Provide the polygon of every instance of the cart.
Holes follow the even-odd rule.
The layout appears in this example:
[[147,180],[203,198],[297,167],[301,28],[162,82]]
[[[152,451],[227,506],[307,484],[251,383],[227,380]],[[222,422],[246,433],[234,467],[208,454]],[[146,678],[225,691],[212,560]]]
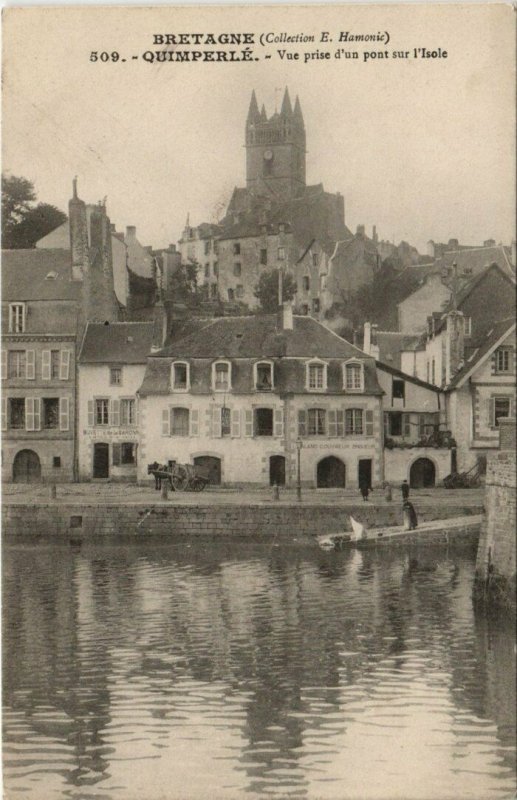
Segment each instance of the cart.
[[169,461],[168,465],[162,465],[157,462],[148,465],[148,474],[152,474],[155,480],[155,489],[159,490],[164,480],[168,482],[171,490],[180,491],[191,491],[198,492],[203,491],[210,482],[208,478],[203,474],[197,466],[189,464],[180,464],[175,461]]

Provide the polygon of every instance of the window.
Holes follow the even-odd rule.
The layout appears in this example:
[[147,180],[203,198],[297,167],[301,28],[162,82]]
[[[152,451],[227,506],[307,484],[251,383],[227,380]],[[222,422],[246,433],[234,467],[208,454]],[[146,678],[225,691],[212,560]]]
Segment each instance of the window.
[[186,391],[189,387],[189,365],[184,362],[177,362],[172,364],[172,389],[175,391]]
[[235,242],[233,245],[233,254],[236,255],[240,255],[241,251],[241,246],[239,242]]
[[238,298],[242,298],[244,295],[244,289],[243,285],[239,284],[236,286],[235,293],[236,297]]
[[326,364],[316,363],[308,364],[308,376],[307,385],[309,390],[322,390],[326,389]]
[[231,436],[231,409],[224,407],[221,410],[221,434],[224,438],[224,436]]
[[53,379],[59,379],[60,375],[60,350],[51,350],[50,353],[50,377]]
[[309,311],[309,306],[306,304],[302,304],[301,308],[300,306],[300,311],[302,315],[308,315]]
[[126,465],[136,464],[136,447],[135,443],[127,442],[123,442],[120,446],[120,460],[121,464]]
[[52,466],[55,468],[61,468],[61,457],[59,456],[55,456],[53,457]]
[[255,364],[255,389],[262,391],[268,391],[272,389],[273,385],[273,365],[266,362]]
[[267,248],[263,248],[261,249],[260,250],[260,264],[263,265],[267,265],[267,260],[268,262],[267,255]]
[[207,255],[209,254],[210,250],[210,240],[206,240],[204,243],[204,254]]
[[314,313],[318,313],[320,310],[320,302],[319,298],[314,298],[312,301],[312,309]]
[[189,436],[189,409],[176,407],[171,409],[170,428],[170,436]]
[[213,365],[213,388],[217,391],[228,391],[231,386],[231,381],[230,364],[227,362],[215,362]]
[[508,348],[499,348],[496,352],[496,371],[499,373],[507,373],[511,372],[511,355],[512,351]]
[[303,276],[302,281],[302,287],[304,291],[309,291],[310,287],[310,277],[308,276]]
[[109,403],[108,399],[101,398],[103,399],[95,399],[95,425],[109,425]]
[[25,304],[21,303],[11,303],[9,306],[9,333],[23,333],[25,330]]
[[285,247],[281,246],[283,247],[278,247],[278,250],[277,257],[279,261],[284,261],[285,259]]
[[206,278],[208,278],[210,275],[210,267],[209,263],[206,263],[204,269],[204,273]]
[[313,253],[312,256],[312,262],[314,267],[317,267],[319,262],[319,254],[317,253]]
[[214,254],[218,255],[218,242],[214,240],[213,243],[213,250]]
[[433,357],[431,365],[431,381],[434,385],[435,383],[435,372],[436,374],[435,366],[435,360]]
[[273,436],[273,410],[269,408],[256,408],[254,411],[254,436]]
[[8,378],[26,378],[26,350],[10,350],[8,353]]
[[111,367],[110,370],[110,384],[117,386],[121,385],[122,381],[122,369],[119,367]]
[[216,260],[213,265],[213,270],[214,276],[217,276],[218,274],[218,263]]
[[236,262],[234,265],[233,270],[233,275],[237,277],[240,277],[242,272],[242,267],[240,262]]
[[120,421],[121,425],[131,426],[136,423],[136,416],[135,399],[130,398],[120,400]]
[[345,413],[345,433],[348,435],[363,435],[363,409],[347,409]]
[[59,427],[59,398],[43,398],[43,427],[46,429],[53,429]]
[[393,399],[404,399],[405,395],[405,384],[404,380],[393,379],[392,386],[392,393]]
[[401,412],[397,412],[393,413],[388,413],[388,430],[390,436],[402,436],[402,420],[403,416]]
[[350,363],[345,365],[345,377],[344,388],[348,391],[362,391],[363,387],[363,366],[359,363]]
[[9,402],[9,427],[15,429],[21,429],[25,428],[25,398],[11,398]]
[[324,436],[326,433],[326,413],[325,409],[315,408],[308,410],[308,435],[319,435]]
[[228,296],[228,300],[231,302],[234,301],[234,290],[231,288],[230,287],[227,291]]
[[472,321],[471,317],[464,317],[464,332],[465,336],[471,336],[472,330]]
[[493,426],[497,428],[499,425],[499,419],[506,418],[510,416],[510,405],[511,405],[509,397],[496,397],[493,401]]

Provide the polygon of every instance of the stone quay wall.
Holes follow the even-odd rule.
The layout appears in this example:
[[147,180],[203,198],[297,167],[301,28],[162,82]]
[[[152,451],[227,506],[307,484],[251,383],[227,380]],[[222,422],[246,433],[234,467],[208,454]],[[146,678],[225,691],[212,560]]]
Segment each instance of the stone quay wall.
[[477,599],[484,600],[490,604],[501,605],[515,611],[516,567],[516,492],[517,488],[516,471],[516,419],[500,420],[500,451],[489,458],[487,464],[485,499],[486,515],[486,522],[483,527],[479,543],[476,567],[475,595]]
[[[3,535],[5,539],[41,536],[77,538],[87,540],[118,536],[132,537],[138,539],[148,536],[168,537],[172,540],[223,538],[308,543],[315,535],[337,533],[351,528],[349,517],[354,516],[372,527],[403,524],[400,504],[365,508],[364,504],[342,508],[332,506],[281,504],[262,505],[176,506],[167,501],[150,504],[127,504],[101,505],[90,503],[63,503],[59,501],[33,504],[4,504],[2,510]],[[481,507],[458,505],[447,506],[447,517],[471,516],[482,513]],[[451,537],[461,539],[465,536],[476,543],[479,533],[479,523],[451,531]],[[419,521],[430,521],[442,518],[445,510],[431,505],[419,509]],[[444,540],[443,534],[435,535],[422,532],[422,538],[435,544]]]

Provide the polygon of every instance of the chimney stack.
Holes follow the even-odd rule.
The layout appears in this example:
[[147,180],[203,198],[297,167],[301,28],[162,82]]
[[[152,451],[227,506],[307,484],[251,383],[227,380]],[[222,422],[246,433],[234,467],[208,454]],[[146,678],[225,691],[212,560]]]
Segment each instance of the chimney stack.
[[463,365],[465,357],[464,339],[465,321],[463,313],[456,310],[451,310],[447,315],[447,321],[445,349],[445,383],[448,384]]
[[72,259],[72,279],[78,281],[82,281],[85,273],[88,269],[88,258],[89,254],[86,204],[78,198],[77,189],[77,177],[73,178],[73,196],[69,203],[69,216],[70,244]]

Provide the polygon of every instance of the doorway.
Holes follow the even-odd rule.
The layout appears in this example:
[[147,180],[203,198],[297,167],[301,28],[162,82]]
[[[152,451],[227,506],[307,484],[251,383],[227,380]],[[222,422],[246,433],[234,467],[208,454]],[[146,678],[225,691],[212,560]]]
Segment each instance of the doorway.
[[358,486],[360,487],[364,485],[371,489],[372,485],[372,459],[359,459],[358,466]]
[[286,481],[285,468],[285,457],[280,455],[270,456],[269,463],[269,479],[270,485],[284,486]]
[[433,462],[427,458],[418,458],[412,465],[410,469],[410,488],[429,488],[435,486],[435,467]]
[[321,460],[317,466],[317,488],[345,488],[346,484],[346,468],[344,463],[338,458],[334,456],[330,456]]
[[204,456],[199,456],[194,458],[194,465],[199,467],[204,476],[209,480],[210,484],[215,485],[221,485],[221,459],[213,456],[206,455]]
[[93,479],[105,479],[109,477],[109,444],[105,443],[94,443],[93,470]]
[[13,464],[13,481],[16,483],[34,483],[41,481],[41,464],[38,456],[33,450],[22,450],[16,454]]

